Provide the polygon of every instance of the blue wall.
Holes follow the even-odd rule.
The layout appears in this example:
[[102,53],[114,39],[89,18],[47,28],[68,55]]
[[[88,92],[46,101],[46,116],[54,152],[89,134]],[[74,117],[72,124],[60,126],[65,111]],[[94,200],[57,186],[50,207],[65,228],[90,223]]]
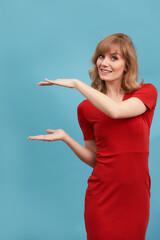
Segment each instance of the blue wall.
[[[46,129],[63,129],[73,138],[84,146],[83,137],[77,119],[77,105],[86,98],[76,90],[58,86],[46,87],[41,87],[36,84],[46,78],[50,79],[63,78],[77,78],[89,85],[91,81],[87,72],[92,66],[90,60],[97,44],[101,39],[110,34],[120,32],[130,35],[136,47],[140,67],[139,82],[143,76],[146,82],[153,83],[160,92],[160,80],[159,67],[160,52],[159,45],[160,31],[159,27],[160,17],[159,13],[160,5],[158,0],[145,0],[139,1],[117,0],[113,1],[101,0],[13,0],[0,0],[0,27],[1,31],[0,42],[0,71],[1,75],[0,86],[0,124],[1,128],[0,147],[1,156],[0,163],[0,240],[42,240],[46,239],[67,240],[86,240],[83,212],[85,191],[87,186],[87,180],[93,169],[82,163],[67,145],[61,141],[50,142],[31,141],[27,140],[27,136],[45,134]],[[159,220],[160,216],[159,171],[160,167],[159,154],[160,137],[159,118],[160,114],[158,97],[157,105],[151,129],[149,166],[152,184],[151,189],[151,213],[146,240],[153,239],[160,240]]]

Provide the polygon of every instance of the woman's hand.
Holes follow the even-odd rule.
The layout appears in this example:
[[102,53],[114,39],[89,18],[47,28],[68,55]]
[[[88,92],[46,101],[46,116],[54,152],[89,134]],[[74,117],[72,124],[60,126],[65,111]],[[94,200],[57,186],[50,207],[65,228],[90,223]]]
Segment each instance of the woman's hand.
[[47,129],[46,132],[51,134],[45,135],[30,136],[26,139],[35,140],[51,141],[62,140],[63,140],[65,136],[65,134],[66,134],[64,130],[60,129],[57,130]]
[[46,82],[39,82],[38,85],[41,86],[57,85],[70,88],[75,88],[75,85],[77,81],[80,81],[77,79],[61,79],[51,80],[45,79]]

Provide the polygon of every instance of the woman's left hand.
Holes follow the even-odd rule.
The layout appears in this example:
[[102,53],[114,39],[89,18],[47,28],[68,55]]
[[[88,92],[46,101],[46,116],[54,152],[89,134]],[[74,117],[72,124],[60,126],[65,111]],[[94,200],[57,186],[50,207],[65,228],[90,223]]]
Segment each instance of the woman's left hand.
[[80,81],[77,79],[61,79],[51,80],[45,79],[46,82],[39,82],[38,85],[41,86],[57,85],[70,88],[75,88],[76,81]]

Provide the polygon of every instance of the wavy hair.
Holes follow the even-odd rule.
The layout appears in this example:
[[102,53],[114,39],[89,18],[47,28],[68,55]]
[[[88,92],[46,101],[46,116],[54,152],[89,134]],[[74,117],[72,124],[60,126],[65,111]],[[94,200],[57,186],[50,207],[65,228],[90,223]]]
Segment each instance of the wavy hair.
[[142,77],[142,81],[140,84],[137,82],[138,78],[138,64],[136,52],[135,48],[130,37],[129,36],[122,33],[116,33],[106,37],[99,42],[93,55],[91,61],[93,65],[93,68],[89,70],[89,75],[92,81],[91,86],[92,87],[98,90],[103,93],[107,92],[106,86],[104,81],[99,78],[99,75],[98,70],[96,64],[99,55],[104,54],[108,51],[113,44],[120,48],[119,49],[123,58],[125,59],[126,69],[124,73],[121,85],[122,89],[126,92],[132,92],[141,87],[141,84],[143,84],[144,80]]

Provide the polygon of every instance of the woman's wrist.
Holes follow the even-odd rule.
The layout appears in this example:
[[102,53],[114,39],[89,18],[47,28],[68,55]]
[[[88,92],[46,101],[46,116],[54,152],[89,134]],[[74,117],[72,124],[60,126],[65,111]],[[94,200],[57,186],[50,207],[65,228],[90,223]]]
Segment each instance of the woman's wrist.
[[74,83],[74,87],[77,88],[77,87],[81,81],[79,79],[75,79]]
[[65,142],[66,144],[67,142],[67,140],[69,135],[64,131],[64,133],[61,140]]

